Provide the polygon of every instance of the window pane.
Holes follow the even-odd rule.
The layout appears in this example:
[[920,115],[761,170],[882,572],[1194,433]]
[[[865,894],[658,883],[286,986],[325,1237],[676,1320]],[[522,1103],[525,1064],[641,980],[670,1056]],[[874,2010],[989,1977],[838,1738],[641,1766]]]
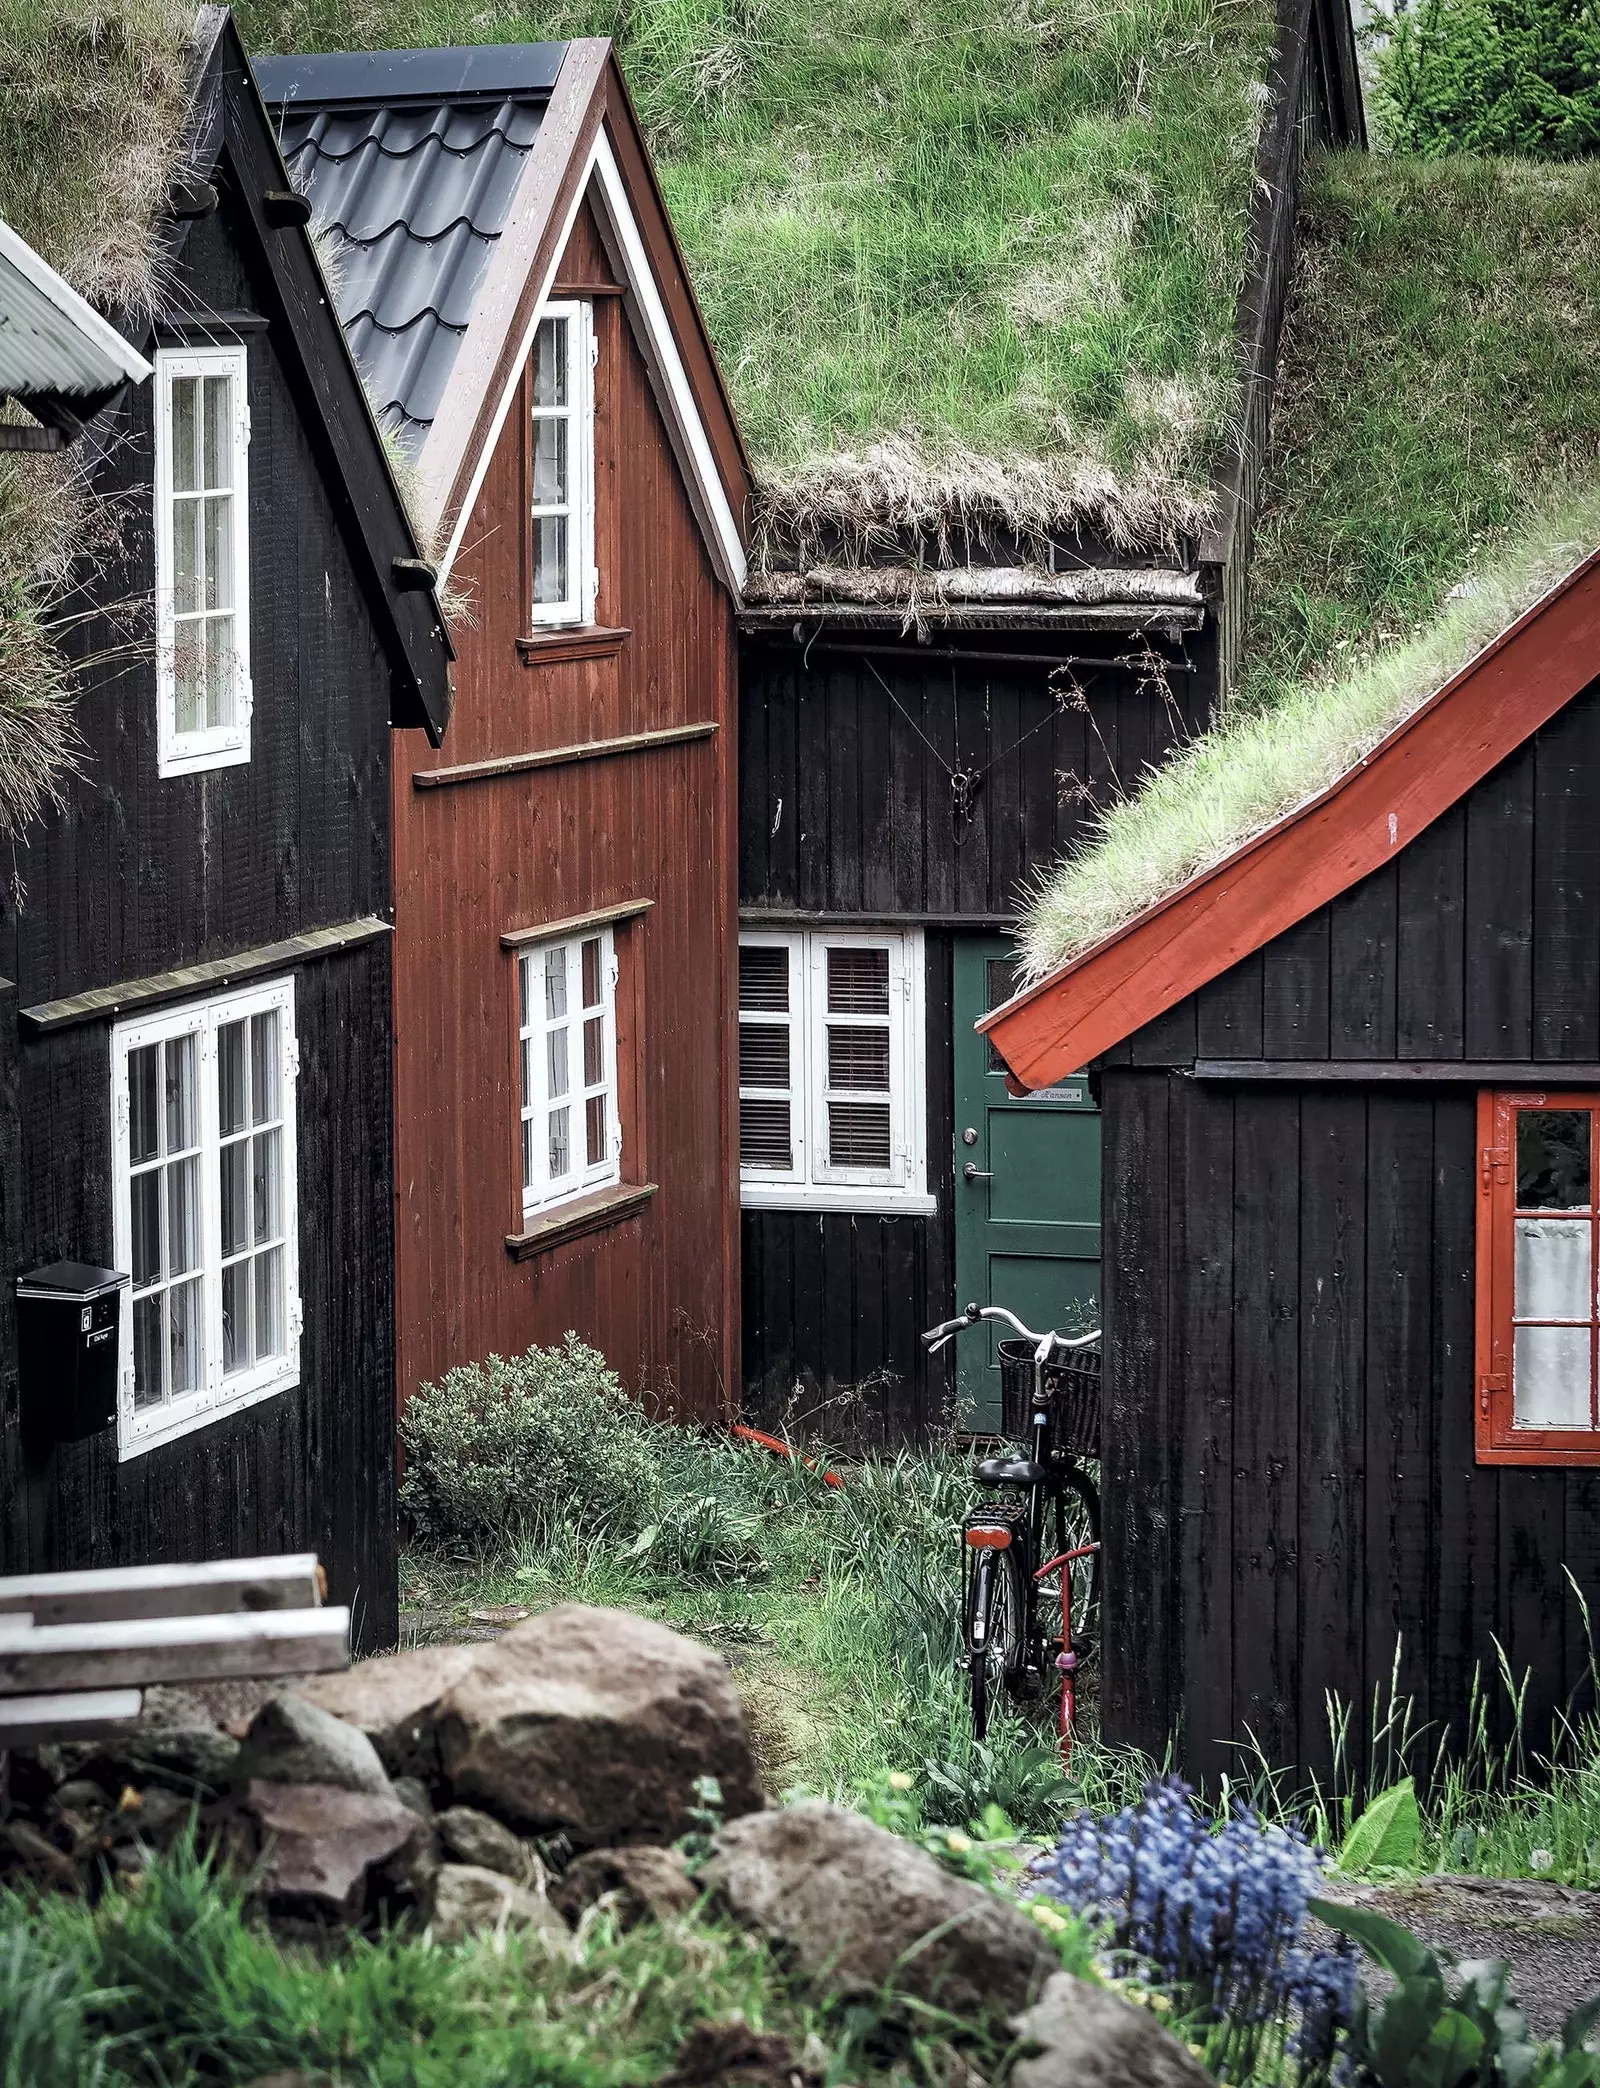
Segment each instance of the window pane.
[[132,1281],[135,1288],[142,1288],[156,1281],[162,1273],[160,1230],[160,1217],[162,1173],[158,1167],[132,1178],[130,1186],[132,1262]]
[[191,1148],[197,1143],[196,1082],[197,1038],[191,1034],[168,1040],[165,1045],[166,1149],[169,1153]]
[[281,1130],[275,1128],[255,1135],[251,1142],[253,1150],[252,1181],[253,1236],[256,1245],[277,1239],[282,1233],[281,1208]]
[[828,1106],[829,1124],[829,1161],[831,1165],[858,1168],[889,1169],[891,1162],[890,1110],[888,1104],[830,1102]]
[[224,1257],[242,1252],[249,1244],[249,1199],[248,1195],[249,1139],[240,1139],[223,1147],[220,1154],[220,1196],[221,1250]]
[[587,1165],[595,1166],[607,1159],[607,1113],[606,1098],[603,1092],[587,1098],[586,1111]]
[[162,1402],[163,1395],[162,1353],[166,1305],[165,1293],[157,1294],[134,1302],[133,1315],[134,1404],[136,1411]]
[[793,1163],[789,1101],[777,1099],[742,1097],[739,1106],[740,1163],[745,1166],[789,1170]]
[[170,1387],[173,1395],[200,1389],[203,1379],[203,1349],[200,1306],[201,1284],[198,1278],[174,1287],[167,1293],[168,1314]]
[[232,484],[232,375],[224,374],[204,378],[204,485],[208,488],[226,488]]
[[548,1098],[552,1100],[567,1095],[569,1086],[568,1049],[568,1031],[564,1027],[550,1031],[547,1036],[547,1052]]
[[204,503],[204,607],[209,610],[230,609],[233,605],[232,498],[225,495],[208,498]]
[[257,1015],[251,1020],[251,1082],[252,1122],[257,1125],[274,1122],[281,1118],[279,1012],[274,1008]]
[[530,1120],[524,1119],[521,1125],[522,1177],[525,1192],[531,1192],[533,1187],[533,1148],[532,1125]]
[[601,965],[601,942],[599,938],[591,938],[584,941],[581,947],[582,971],[583,1007],[588,1010],[602,1005]]
[[234,621],[231,615],[223,614],[205,618],[205,679],[206,697],[205,724],[212,729],[233,724],[235,718],[234,693],[236,663],[234,649]]
[[740,947],[739,954],[739,1006],[741,1010],[762,1011],[787,1011],[789,1007],[789,954],[787,948],[771,946]]
[[564,1017],[567,1011],[566,954],[565,946],[555,946],[545,952],[545,1011],[547,1021]]
[[533,1102],[533,1042],[531,1037],[524,1036],[520,1041],[521,1087],[522,1105],[526,1110]]
[[1589,1429],[1591,1412],[1591,1341],[1588,1327],[1521,1327],[1515,1330],[1514,1363],[1514,1422],[1520,1428]]
[[191,621],[179,625],[174,637],[175,727],[181,733],[199,729],[204,719],[205,638],[203,624]]
[[534,554],[533,599],[536,604],[562,604],[569,599],[567,546],[568,534],[568,518],[564,516],[543,516],[534,519]]
[[255,1258],[255,1359],[284,1353],[287,1346],[284,1304],[284,1248],[275,1247]]
[[174,501],[172,514],[173,536],[173,610],[175,614],[193,613],[200,608],[199,565],[200,502],[184,499]]
[[828,1048],[828,1083],[831,1088],[851,1090],[889,1090],[889,1034],[886,1027],[841,1028],[830,1025],[827,1030]]
[[220,1131],[224,1137],[245,1129],[247,1122],[245,1055],[245,1023],[241,1021],[222,1024],[217,1033],[218,1090]]
[[251,1262],[246,1258],[224,1268],[222,1275],[223,1347],[223,1368],[226,1375],[249,1367],[252,1360],[250,1315],[251,1278]]
[[827,951],[827,1007],[829,1013],[887,1014],[889,1010],[889,951],[885,948],[830,947]]
[[199,1158],[195,1156],[169,1164],[166,1170],[167,1196],[167,1229],[166,1252],[168,1274],[177,1275],[199,1268],[200,1259]]
[[156,1156],[160,1149],[160,1117],[157,1100],[159,1075],[158,1062],[159,1045],[149,1045],[131,1051],[128,1056],[128,1072],[130,1115],[130,1159],[133,1166]]
[[519,1028],[526,1030],[530,1025],[530,983],[531,962],[529,956],[525,954],[518,959]]
[[1521,1111],[1516,1112],[1517,1203],[1519,1207],[1573,1209],[1590,1207],[1590,1116],[1588,1110]]
[[563,418],[546,417],[535,419],[534,427],[532,500],[535,506],[565,506],[568,501],[568,421]]
[[1515,1314],[1520,1318],[1588,1320],[1591,1314],[1591,1225],[1589,1219],[1519,1219],[1515,1223]]
[[534,404],[541,407],[564,406],[567,402],[567,373],[568,321],[564,318],[545,318],[538,327],[534,355]]
[[604,1081],[603,1015],[586,1018],[583,1026],[584,1082],[586,1088],[598,1086]]
[[739,1082],[741,1087],[765,1087],[788,1088],[790,1079],[790,1043],[788,1026],[759,1023],[741,1023],[739,1030]]
[[198,485],[197,453],[198,445],[198,379],[181,377],[173,380],[171,398],[172,487],[176,491],[194,490]]
[[548,1120],[548,1171],[552,1180],[563,1176],[570,1170],[569,1109],[564,1106],[550,1112]]

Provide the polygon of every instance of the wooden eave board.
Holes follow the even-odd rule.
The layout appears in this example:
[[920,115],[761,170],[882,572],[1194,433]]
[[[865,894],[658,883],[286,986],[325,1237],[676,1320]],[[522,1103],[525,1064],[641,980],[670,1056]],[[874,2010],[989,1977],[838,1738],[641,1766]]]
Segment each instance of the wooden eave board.
[[1382,866],[1600,675],[1600,552],[1594,553],[1521,616],[1352,768],[1311,799],[1057,971],[995,1010],[976,1026],[997,1048],[1019,1087],[1031,1091],[1050,1085],[1094,1059]]

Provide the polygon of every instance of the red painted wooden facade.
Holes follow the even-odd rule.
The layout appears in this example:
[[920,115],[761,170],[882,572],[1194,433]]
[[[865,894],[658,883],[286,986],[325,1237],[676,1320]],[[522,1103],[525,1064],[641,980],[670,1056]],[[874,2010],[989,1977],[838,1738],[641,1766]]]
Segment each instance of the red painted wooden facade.
[[[604,1352],[626,1383],[681,1414],[711,1419],[737,1397],[737,1081],[729,1050],[736,991],[734,622],[732,599],[714,570],[595,218],[584,203],[557,266],[554,295],[592,295],[595,336],[596,609],[593,627],[531,636],[528,371],[501,428],[450,575],[470,592],[472,627],[459,629],[455,713],[444,748],[394,772],[398,1375],[401,1402],[454,1364],[558,1340],[569,1327]],[[648,908],[614,922],[623,1187],[559,1208],[531,1235],[522,1221],[515,953],[501,937],[648,901]],[[549,765],[516,764],[555,751]]]

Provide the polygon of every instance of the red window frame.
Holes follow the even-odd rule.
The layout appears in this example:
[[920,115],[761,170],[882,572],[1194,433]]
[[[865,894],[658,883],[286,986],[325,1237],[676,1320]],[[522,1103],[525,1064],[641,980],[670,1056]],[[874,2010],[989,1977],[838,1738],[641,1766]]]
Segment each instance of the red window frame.
[[[1475,1414],[1476,1457],[1480,1464],[1600,1466],[1600,1167],[1600,1092],[1515,1090],[1480,1092],[1477,1118],[1479,1177],[1477,1232]],[[1587,1430],[1516,1427],[1514,1414],[1515,1226],[1518,1215],[1550,1215],[1546,1212],[1519,1213],[1516,1198],[1516,1114],[1525,1110],[1581,1110],[1590,1113],[1591,1210],[1563,1215],[1589,1218],[1591,1229],[1590,1269],[1591,1417],[1596,1424]]]

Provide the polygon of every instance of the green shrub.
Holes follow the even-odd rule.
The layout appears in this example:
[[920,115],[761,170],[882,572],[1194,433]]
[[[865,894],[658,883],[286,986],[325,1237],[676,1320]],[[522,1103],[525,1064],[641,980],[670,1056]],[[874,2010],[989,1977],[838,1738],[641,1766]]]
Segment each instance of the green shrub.
[[1600,151],[1600,10],[1589,0],[1398,0],[1376,15],[1380,122],[1393,149],[1435,156],[1459,151],[1569,158]]
[[400,1493],[419,1540],[437,1550],[458,1555],[488,1554],[518,1541],[541,1540],[563,1526],[631,1537],[647,1519],[658,1488],[658,1463],[649,1425],[602,1356],[569,1331],[563,1344],[453,1369],[437,1384],[421,1387],[400,1422],[408,1469]]

